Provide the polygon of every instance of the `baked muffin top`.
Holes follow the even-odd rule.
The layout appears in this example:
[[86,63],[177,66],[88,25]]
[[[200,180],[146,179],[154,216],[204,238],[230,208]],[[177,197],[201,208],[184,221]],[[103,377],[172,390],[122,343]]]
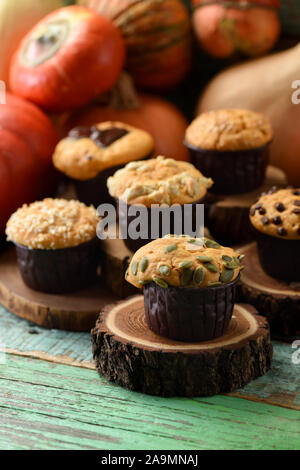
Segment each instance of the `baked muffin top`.
[[197,117],[186,130],[185,140],[187,144],[197,148],[209,150],[232,151],[253,149],[262,147],[271,141],[273,137],[273,130],[269,120],[264,117],[261,113],[257,113],[249,110],[231,109],[226,109],[214,111],[206,112]]
[[207,189],[211,187],[214,182],[209,178],[207,178],[191,164],[187,162],[177,161],[173,159],[161,156],[145,161],[131,162],[122,169],[117,171],[114,175],[107,180],[107,185],[111,196],[126,202],[131,205],[135,205],[142,204],[149,207],[153,204],[188,204],[199,200],[205,196]]
[[253,204],[250,210],[250,219],[253,226],[259,231],[271,236],[293,240],[300,240],[300,188],[297,189],[293,188],[282,189],[272,188],[266,195],[264,192],[257,202]]
[[78,127],[70,131],[68,136],[59,142],[55,150],[53,157],[54,166],[63,173],[71,178],[79,180],[86,180],[94,178],[102,171],[108,168],[125,164],[128,162],[151,156],[154,149],[154,141],[151,135],[147,132],[120,122],[113,122],[109,121],[95,125],[91,127]]
[[202,239],[191,238],[187,236],[169,236],[171,235],[153,241],[139,249],[132,258],[129,268],[126,274],[126,280],[135,286],[141,288],[148,283],[155,282],[161,287],[176,286],[201,288],[217,286],[228,283],[237,278],[242,267],[241,262],[244,256],[235,252],[233,249],[220,246],[218,243],[206,238]]
[[63,199],[54,199],[48,198],[41,201],[35,202],[29,205],[25,204],[14,213],[10,218],[7,224],[6,230],[7,240],[11,241],[32,249],[61,249],[75,246],[90,241],[96,237],[96,230],[99,220],[96,210],[93,206],[87,207],[86,205],[75,200],[68,201]]

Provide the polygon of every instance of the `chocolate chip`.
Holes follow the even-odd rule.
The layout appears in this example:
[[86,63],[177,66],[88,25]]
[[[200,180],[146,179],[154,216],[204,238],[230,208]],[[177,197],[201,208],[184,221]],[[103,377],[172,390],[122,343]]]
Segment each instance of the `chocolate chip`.
[[285,207],[283,203],[277,203],[275,204],[275,208],[276,208],[278,212],[284,212],[286,208]]
[[277,231],[280,236],[286,236],[287,234],[287,232],[285,228],[281,227],[277,229]]
[[94,127],[90,129],[92,130],[90,137],[98,146],[106,148],[107,147],[113,143],[129,133],[127,130],[118,128],[114,128],[103,130],[99,130],[98,128]]
[[292,203],[296,206],[300,206],[300,200],[296,200]]
[[90,136],[90,127],[80,126],[71,130],[68,135],[71,138],[78,139],[85,138],[89,138]]
[[89,160],[93,160],[94,157],[89,155],[87,157],[86,155],[86,160],[91,161]]
[[255,208],[251,208],[250,213],[251,216],[254,216],[256,212],[256,209]]
[[299,190],[295,190],[291,193],[293,193],[293,195],[299,196],[300,195],[300,191]]
[[272,221],[275,225],[280,225],[282,224],[282,220],[280,216],[277,216],[273,218]]
[[299,209],[297,208],[293,210],[293,213],[296,214],[300,214],[300,207]]
[[269,224],[269,220],[268,217],[263,217],[262,220],[262,224],[264,225],[268,225]]
[[266,213],[266,209],[262,207],[262,208],[259,209],[259,214],[261,215],[265,215]]

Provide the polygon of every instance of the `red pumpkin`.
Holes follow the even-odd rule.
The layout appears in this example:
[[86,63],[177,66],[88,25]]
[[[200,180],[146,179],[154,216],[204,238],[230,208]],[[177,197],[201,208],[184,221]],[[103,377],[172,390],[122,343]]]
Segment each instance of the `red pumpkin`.
[[109,20],[98,15],[90,9],[78,6],[72,6],[57,10],[47,16],[41,21],[25,36],[12,60],[10,75],[10,87],[13,92],[39,105],[49,111],[58,112],[76,108],[87,103],[97,96],[109,90],[115,83],[122,69],[125,58],[125,46],[119,30]]
[[71,129],[78,126],[90,126],[96,123],[108,121],[120,121],[133,126],[146,130],[153,136],[155,143],[155,151],[156,155],[163,155],[180,160],[189,161],[189,154],[183,143],[184,134],[188,124],[185,118],[179,110],[173,105],[164,99],[149,95],[143,94],[136,94],[131,82],[124,74],[120,83],[120,88],[115,90],[110,103],[103,105],[94,103],[83,109],[78,111],[71,115],[63,125],[63,133],[66,134]]
[[99,13],[109,18],[121,29],[127,48],[127,68],[138,86],[150,90],[157,90],[162,91],[174,87],[184,79],[190,67],[192,51],[191,42],[191,26],[188,12],[181,0],[86,0],[77,0],[80,4],[94,9]]
[[35,106],[7,93],[7,104],[0,105],[0,234],[3,233],[9,215],[25,202],[30,202],[47,194],[49,190],[53,190],[53,185],[55,181],[55,174],[51,159],[57,140],[57,135],[49,119]]
[[195,8],[193,16],[193,23],[196,36],[200,44],[204,50],[213,56],[219,58],[226,58],[231,56],[237,52],[241,52],[246,55],[251,56],[256,56],[264,54],[272,48],[278,39],[280,32],[280,22],[276,9],[279,5],[278,0],[255,0],[228,2],[222,1],[209,3],[205,0],[193,0],[193,4]]

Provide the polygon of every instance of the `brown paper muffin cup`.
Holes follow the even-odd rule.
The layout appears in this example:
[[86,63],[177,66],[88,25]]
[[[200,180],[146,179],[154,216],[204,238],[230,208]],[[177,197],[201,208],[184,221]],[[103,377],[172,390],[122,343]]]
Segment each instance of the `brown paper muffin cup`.
[[152,331],[161,336],[180,341],[191,342],[208,341],[222,336],[226,331],[231,319],[236,297],[236,291],[237,278],[233,282],[216,287],[198,288],[173,287],[163,288],[154,283],[144,286],[144,300],[146,319],[148,326]]
[[[135,218],[135,216],[131,216],[127,213],[131,207],[138,209],[138,206],[134,206],[128,205],[124,202],[116,199],[117,209],[119,216],[119,224],[121,233],[124,238],[124,243],[131,251],[135,252],[140,248],[157,238],[161,238],[166,235],[171,234],[175,234],[179,235],[184,233],[183,228],[183,224],[179,224],[181,229],[177,230],[177,226],[172,213],[168,207],[161,209],[150,208],[146,208],[148,220],[148,227],[141,227],[143,234],[143,238],[133,239],[130,235],[128,228],[130,224]],[[167,230],[166,234],[161,224],[161,218],[158,220],[160,221],[157,233],[157,237],[151,239],[152,223],[152,217],[154,217],[156,212],[160,212],[162,209],[166,215],[170,214],[170,230]],[[192,203],[192,232],[198,232],[199,227],[196,227],[196,206],[199,204],[204,204],[204,216],[205,218],[209,207],[205,202],[207,197],[205,197],[200,200]]]
[[278,238],[262,233],[253,227],[255,238],[257,243],[258,253],[261,265],[264,271],[270,276],[280,280],[291,282],[295,281],[296,282],[300,281],[300,240],[290,240],[283,238]]
[[[101,204],[108,203],[115,204],[115,199],[112,197],[110,195],[107,188],[107,179],[112,176],[113,176],[115,172],[123,168],[126,165],[119,165],[107,169],[101,172],[94,178],[87,180],[72,180],[74,184],[77,196],[79,200],[87,205],[93,205],[97,208]],[[141,160],[146,160],[151,158],[154,152],[140,159]]]
[[264,183],[266,169],[269,159],[269,143],[261,148],[237,151],[205,150],[191,146],[185,142],[190,151],[192,162],[196,168],[206,175],[210,176],[214,182],[211,192],[224,195],[231,194],[239,194],[249,192],[256,189]]
[[77,291],[85,288],[92,284],[96,279],[100,256],[100,240],[96,238],[86,243],[83,243],[75,247],[53,250],[32,249],[15,243],[18,264],[24,283],[32,289],[51,294],[63,294]]

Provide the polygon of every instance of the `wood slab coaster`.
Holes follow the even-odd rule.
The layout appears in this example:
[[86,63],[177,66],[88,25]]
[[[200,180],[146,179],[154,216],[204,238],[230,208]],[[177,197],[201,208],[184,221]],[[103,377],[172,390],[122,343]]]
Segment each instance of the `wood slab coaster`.
[[117,297],[110,292],[107,287],[102,285],[101,279],[88,289],[65,295],[52,295],[35,291],[27,287],[24,283],[19,272],[14,248],[10,248],[0,256],[0,302],[5,308],[19,317],[27,320],[47,329],[57,329],[73,331],[90,331],[94,326],[100,310],[106,305],[117,300]]
[[286,176],[282,170],[272,166],[268,166],[266,174],[266,179],[264,184],[256,190],[248,193],[223,196],[209,194],[208,203],[210,206],[206,223],[211,232],[212,236],[219,242],[225,245],[234,245],[244,243],[248,243],[253,240],[253,236],[249,219],[249,210],[252,204],[258,199],[262,192],[266,192],[274,186],[281,187],[286,186],[287,182]]
[[198,343],[187,343],[171,340],[157,335],[148,328],[145,317],[143,296],[137,296],[106,307],[101,314],[92,333],[93,353],[97,371],[107,379],[131,390],[159,396],[207,396],[232,391],[242,387],[252,380],[265,374],[271,368],[272,352],[268,323],[265,318],[257,315],[253,307],[241,304],[235,306],[232,319],[226,335],[216,340]]
[[241,249],[242,253],[246,255],[242,263],[247,267],[242,271],[239,289],[240,290],[239,297],[240,301],[246,302],[256,307],[258,311],[269,320],[272,337],[284,341],[289,341],[300,335],[300,283],[287,283],[273,278],[267,275],[263,270],[260,264],[256,244],[253,243]]

